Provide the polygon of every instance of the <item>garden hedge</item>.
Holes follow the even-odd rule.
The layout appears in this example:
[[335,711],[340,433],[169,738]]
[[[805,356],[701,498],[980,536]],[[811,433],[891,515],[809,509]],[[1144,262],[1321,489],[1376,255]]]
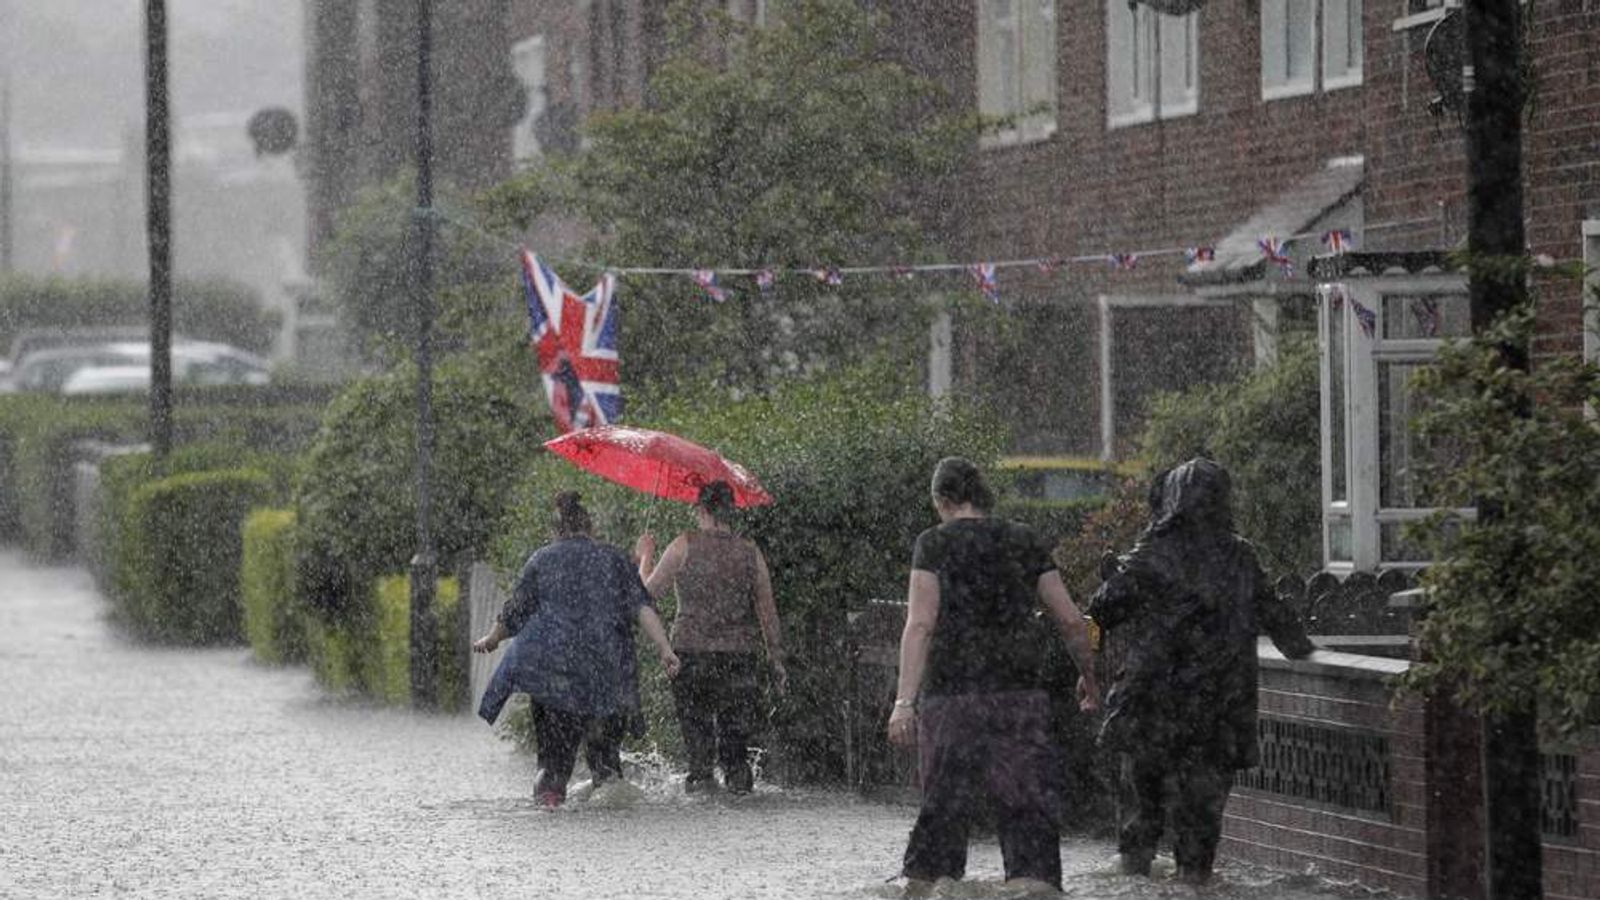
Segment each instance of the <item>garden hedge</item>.
[[[309,610],[302,616],[307,653],[318,682],[336,693],[364,695],[388,704],[409,705],[410,601],[409,576],[399,575],[375,579],[361,601],[335,615]],[[459,618],[459,592],[456,579],[448,578],[437,581],[434,612],[438,624],[435,673],[440,709],[451,713],[464,709],[468,696],[467,671],[464,664],[465,636]]]
[[306,658],[306,643],[302,607],[295,593],[294,512],[287,509],[258,509],[250,514],[243,526],[243,551],[240,573],[240,584],[244,630],[256,660],[270,664],[300,662]]
[[161,640],[193,644],[236,643],[242,638],[240,604],[241,526],[250,510],[265,503],[270,496],[271,478],[259,469],[234,469],[186,473],[159,478],[132,489],[124,510],[118,543],[139,546],[139,551],[123,557],[119,586],[124,592],[122,608],[135,630]]
[[[24,328],[70,328],[118,326],[147,326],[149,303],[147,286],[134,280],[89,280],[17,275],[0,278],[0,355],[9,353],[12,340]],[[249,286],[225,280],[181,280],[174,286],[173,311],[175,333],[192,339],[221,341],[261,354],[269,350],[278,328],[280,314],[262,308],[259,298]]]

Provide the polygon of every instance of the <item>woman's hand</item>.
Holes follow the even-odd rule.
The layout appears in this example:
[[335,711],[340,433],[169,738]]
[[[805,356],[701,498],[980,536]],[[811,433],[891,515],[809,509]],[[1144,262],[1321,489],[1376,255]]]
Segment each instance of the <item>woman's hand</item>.
[[681,669],[681,662],[678,656],[672,650],[668,649],[663,651],[659,655],[659,659],[669,678],[676,678]]
[[639,536],[635,543],[634,554],[637,560],[643,564],[648,564],[653,561],[656,548],[655,538],[651,532],[647,531]]
[[915,744],[916,738],[916,712],[914,707],[909,705],[903,705],[897,702],[888,721],[888,737],[891,743],[902,746],[911,746]]
[[1080,676],[1077,683],[1077,697],[1080,710],[1086,713],[1094,713],[1099,711],[1101,707],[1100,692],[1099,687],[1095,679],[1089,676]]
[[477,653],[487,654],[493,652],[499,645],[500,639],[494,632],[485,635],[473,643],[472,650]]

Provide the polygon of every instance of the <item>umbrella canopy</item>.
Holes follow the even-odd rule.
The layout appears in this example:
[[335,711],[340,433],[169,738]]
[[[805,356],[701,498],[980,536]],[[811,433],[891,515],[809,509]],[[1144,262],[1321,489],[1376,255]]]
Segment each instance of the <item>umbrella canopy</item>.
[[544,446],[588,472],[651,495],[684,502],[695,502],[701,486],[716,480],[726,481],[733,490],[735,506],[743,507],[771,504],[772,500],[753,475],[740,465],[725,459],[713,450],[667,432],[622,426],[599,426],[573,431],[546,442]]

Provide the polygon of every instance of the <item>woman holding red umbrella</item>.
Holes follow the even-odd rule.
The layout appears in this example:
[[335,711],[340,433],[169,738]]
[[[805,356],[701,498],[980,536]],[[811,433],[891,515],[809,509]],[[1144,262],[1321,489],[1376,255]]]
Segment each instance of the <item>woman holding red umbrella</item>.
[[639,574],[653,599],[676,587],[678,607],[672,626],[672,645],[682,664],[672,687],[689,763],[686,791],[699,792],[714,786],[713,762],[721,764],[725,788],[736,794],[749,793],[754,783],[748,757],[749,738],[755,726],[760,668],[758,650],[763,644],[780,692],[786,683],[779,623],[766,560],[754,541],[734,535],[726,522],[734,504],[734,491],[726,481],[714,480],[700,487],[694,508],[698,528],[675,537],[655,564],[655,539],[648,531],[638,539]]

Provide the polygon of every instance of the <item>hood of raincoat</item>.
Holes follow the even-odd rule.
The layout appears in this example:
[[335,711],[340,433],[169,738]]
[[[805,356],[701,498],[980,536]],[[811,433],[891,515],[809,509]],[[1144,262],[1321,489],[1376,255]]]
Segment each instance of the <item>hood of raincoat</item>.
[[1150,497],[1153,519],[1150,530],[1151,535],[1164,535],[1178,533],[1225,536],[1231,536],[1233,529],[1231,502],[1231,480],[1226,470],[1209,459],[1195,458],[1172,468],[1154,482]]

